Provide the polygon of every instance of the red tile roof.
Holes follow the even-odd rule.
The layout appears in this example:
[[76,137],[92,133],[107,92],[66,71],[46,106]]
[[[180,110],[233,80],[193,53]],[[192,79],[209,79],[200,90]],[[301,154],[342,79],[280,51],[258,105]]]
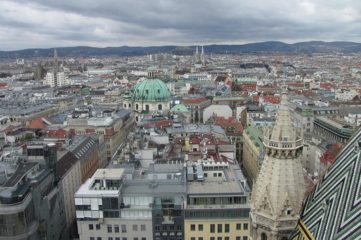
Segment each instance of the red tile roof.
[[331,83],[320,83],[320,88],[323,89],[327,90],[331,90],[332,86],[333,87]]
[[[242,123],[237,121],[235,117],[230,117],[227,119],[223,117],[215,117],[215,123],[213,124],[221,126],[226,132],[229,135],[239,135],[243,133],[243,128],[244,130]],[[233,131],[228,130],[232,127]]]
[[28,129],[45,129],[46,127],[46,125],[42,119],[42,117],[35,119],[31,121],[30,122],[27,126]]
[[208,99],[204,97],[200,97],[198,98],[188,98],[182,99],[182,103],[186,105],[193,105],[193,104],[195,105],[200,104],[204,102],[208,101]]
[[162,120],[161,120],[149,122],[144,123],[144,127],[146,128],[157,127],[161,128],[171,126],[173,124],[173,120],[169,120],[166,119]]

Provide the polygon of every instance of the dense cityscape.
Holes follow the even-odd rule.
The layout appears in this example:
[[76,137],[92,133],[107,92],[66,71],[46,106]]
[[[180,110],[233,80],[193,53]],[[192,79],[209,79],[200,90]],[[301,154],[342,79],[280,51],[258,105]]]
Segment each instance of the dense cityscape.
[[359,208],[351,208],[360,187],[360,153],[361,93],[361,54],[285,54],[275,53],[253,54],[211,54],[202,46],[184,49],[188,56],[164,53],[141,56],[64,58],[55,48],[52,58],[1,60],[0,96],[1,142],[0,239],[66,239],[107,240],[185,239],[196,240],[299,239],[357,239],[360,235]]

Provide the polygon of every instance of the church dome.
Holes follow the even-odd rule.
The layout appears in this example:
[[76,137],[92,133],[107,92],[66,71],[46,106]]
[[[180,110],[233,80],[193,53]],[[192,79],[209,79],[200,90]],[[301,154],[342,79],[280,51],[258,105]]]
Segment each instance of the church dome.
[[169,111],[174,112],[189,112],[188,108],[184,105],[182,104],[178,104],[176,105]]
[[145,79],[139,83],[134,87],[133,96],[133,100],[136,101],[156,102],[163,101],[170,101],[171,95],[170,91],[166,85],[162,80],[158,79]]

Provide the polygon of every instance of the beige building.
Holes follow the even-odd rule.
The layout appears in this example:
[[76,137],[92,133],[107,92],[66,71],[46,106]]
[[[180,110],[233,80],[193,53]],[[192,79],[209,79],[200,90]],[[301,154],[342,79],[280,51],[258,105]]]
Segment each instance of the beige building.
[[259,172],[264,155],[263,153],[262,132],[260,129],[252,126],[249,126],[243,133],[243,155],[242,162],[243,166],[246,171],[248,179],[250,180],[250,184],[252,185],[256,178]]
[[128,110],[123,110],[110,116],[89,117],[79,118],[74,118],[68,119],[67,124],[66,130],[70,132],[71,135],[81,135],[96,134],[104,136],[104,140],[106,149],[106,157],[108,161],[110,161],[119,148],[125,141],[128,134],[134,127],[134,120],[133,113]]
[[[187,204],[185,208],[184,231],[184,239],[189,240],[249,240],[250,228],[249,213],[250,209],[249,200],[249,189],[244,176],[237,163],[231,164],[224,162],[203,161],[201,164],[187,166]],[[191,175],[195,170],[195,176]]]

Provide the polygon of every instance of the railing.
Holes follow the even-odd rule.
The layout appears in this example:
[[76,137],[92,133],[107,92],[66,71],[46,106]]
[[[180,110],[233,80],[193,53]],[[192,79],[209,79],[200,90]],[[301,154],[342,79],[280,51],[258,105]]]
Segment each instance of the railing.
[[263,140],[264,145],[271,148],[280,149],[295,149],[301,147],[303,144],[303,140],[301,139],[294,141],[277,141],[266,139]]

